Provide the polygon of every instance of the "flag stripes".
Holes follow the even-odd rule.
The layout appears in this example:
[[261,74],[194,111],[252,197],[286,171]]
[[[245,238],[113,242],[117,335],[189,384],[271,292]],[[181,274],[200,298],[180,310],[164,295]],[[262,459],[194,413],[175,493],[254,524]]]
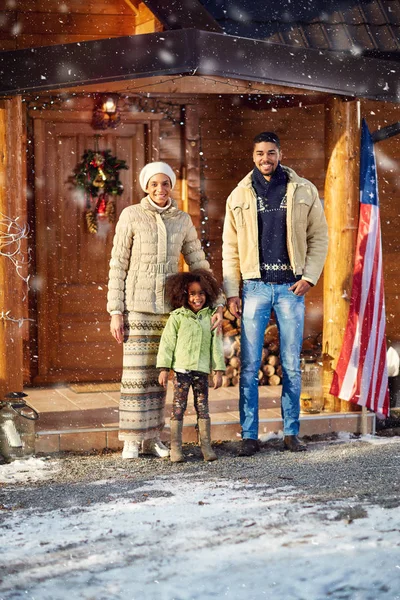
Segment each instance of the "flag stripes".
[[365,121],[363,121],[361,143],[360,192],[360,213],[349,314],[341,351],[334,375],[330,393],[340,398],[369,408],[375,412],[385,416],[389,415],[389,402],[385,327],[386,323],[382,263],[382,251],[376,164],[372,138]]

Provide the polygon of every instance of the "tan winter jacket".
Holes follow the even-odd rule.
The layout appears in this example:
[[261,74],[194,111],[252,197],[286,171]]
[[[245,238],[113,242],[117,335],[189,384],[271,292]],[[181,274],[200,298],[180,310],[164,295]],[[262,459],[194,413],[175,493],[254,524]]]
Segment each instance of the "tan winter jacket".
[[[328,244],[327,225],[321,202],[316,187],[309,181],[300,177],[290,168],[282,166],[289,178],[287,188],[287,247],[291,265],[295,274],[315,285],[320,277],[326,257]],[[238,185],[227,199],[223,235],[223,268],[224,290],[227,297],[237,297],[239,292],[240,279],[260,278],[258,226],[256,196],[252,186],[251,171]]]
[[164,298],[165,279],[167,275],[178,271],[178,263],[181,252],[191,271],[198,268],[210,268],[197,236],[196,230],[189,215],[178,209],[174,200],[169,208],[160,214],[150,203],[147,196],[138,204],[127,207],[122,212],[116,227],[110,263],[107,309],[109,313],[116,311],[121,313],[127,310],[155,314],[166,314],[171,310]]

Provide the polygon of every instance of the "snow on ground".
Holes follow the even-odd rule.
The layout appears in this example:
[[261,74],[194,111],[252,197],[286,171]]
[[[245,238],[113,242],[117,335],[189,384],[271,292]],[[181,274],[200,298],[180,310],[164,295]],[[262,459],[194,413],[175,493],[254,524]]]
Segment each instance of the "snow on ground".
[[0,483],[21,483],[26,482],[31,483],[45,480],[51,477],[52,473],[59,469],[59,461],[55,460],[48,460],[41,458],[30,457],[29,459],[16,460],[11,463],[2,465],[0,467]]
[[[89,600],[200,600],[227,598],[234,600],[272,599],[281,600],[400,600],[400,511],[348,500],[338,500],[323,504],[312,501],[297,488],[287,485],[276,488],[232,480],[203,481],[192,475],[173,475],[153,478],[123,495],[110,493],[107,502],[95,503],[96,487],[105,481],[90,484],[94,503],[49,511],[22,509],[11,512],[1,531],[2,565],[12,565],[11,572],[0,583],[0,600],[34,599],[39,600],[63,600],[68,597]],[[57,467],[57,461],[36,463],[38,472],[44,474]],[[22,467],[13,463],[16,475]]]

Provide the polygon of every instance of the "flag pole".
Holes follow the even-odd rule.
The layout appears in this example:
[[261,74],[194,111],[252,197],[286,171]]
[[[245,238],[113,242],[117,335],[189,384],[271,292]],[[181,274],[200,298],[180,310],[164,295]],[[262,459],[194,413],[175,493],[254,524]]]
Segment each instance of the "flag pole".
[[368,421],[367,408],[384,416],[389,415],[389,402],[385,328],[386,323],[383,278],[382,273],[382,251],[376,164],[373,141],[365,120],[363,118],[360,153],[360,200],[359,221],[349,314],[342,345],[330,391],[332,395],[355,403],[363,407],[361,417],[361,433],[366,434],[368,430]]

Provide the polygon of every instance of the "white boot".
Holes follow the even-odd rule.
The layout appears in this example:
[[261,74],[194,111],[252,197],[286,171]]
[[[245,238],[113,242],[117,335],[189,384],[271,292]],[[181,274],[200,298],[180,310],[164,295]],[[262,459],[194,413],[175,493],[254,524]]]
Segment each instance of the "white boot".
[[125,440],[123,449],[122,454],[122,459],[133,459],[138,458],[139,454],[139,443],[136,442],[131,440]]
[[142,452],[145,454],[151,454],[161,458],[165,458],[169,456],[169,451],[167,447],[162,443],[160,439],[154,439],[144,440],[142,446]]

